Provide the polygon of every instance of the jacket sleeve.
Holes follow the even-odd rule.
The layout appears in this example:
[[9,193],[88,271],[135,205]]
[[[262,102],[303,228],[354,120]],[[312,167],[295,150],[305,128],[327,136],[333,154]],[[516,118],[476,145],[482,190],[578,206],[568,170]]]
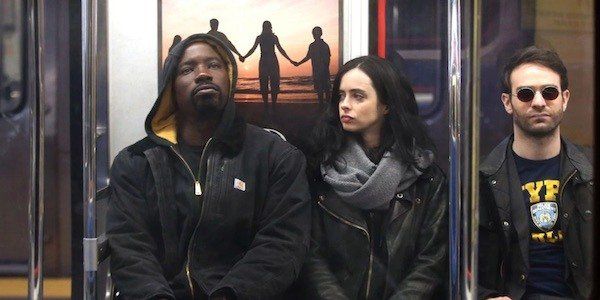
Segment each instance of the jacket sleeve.
[[150,207],[144,197],[145,185],[145,176],[150,170],[144,159],[140,157],[132,157],[125,149],[116,157],[111,169],[110,184],[112,190],[107,217],[107,235],[111,250],[110,264],[111,272],[118,290],[125,299],[151,299],[162,298],[175,299],[174,295],[162,273],[162,268],[157,258],[157,245],[150,228]]
[[444,179],[437,187],[425,210],[425,212],[416,245],[415,256],[408,274],[400,283],[396,293],[390,298],[395,299],[411,299],[413,298],[424,299],[432,298],[434,293],[447,284],[448,247],[448,202],[447,185]]
[[321,225],[321,216],[317,207],[314,204],[312,215],[312,236],[310,249],[303,267],[301,278],[302,285],[309,299],[349,299],[340,285],[336,277],[331,270],[328,263],[321,254],[320,246],[324,235],[323,228]]
[[298,275],[308,247],[310,231],[310,207],[308,186],[305,173],[306,163],[304,156],[299,150],[291,148],[270,163],[268,191],[259,214],[256,218],[256,233],[252,242],[246,253],[231,269],[213,290],[219,292],[230,289],[238,299],[253,299],[273,297],[283,293],[294,281]]

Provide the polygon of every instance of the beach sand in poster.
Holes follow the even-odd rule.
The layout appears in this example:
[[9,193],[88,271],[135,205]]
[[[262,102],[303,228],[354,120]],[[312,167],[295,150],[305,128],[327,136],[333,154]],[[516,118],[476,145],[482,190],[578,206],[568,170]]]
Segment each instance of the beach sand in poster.
[[[311,76],[295,76],[293,77],[282,77],[280,85],[281,90],[277,99],[277,103],[285,102],[302,103],[316,102],[315,90],[314,89],[313,80]],[[236,87],[235,102],[262,102],[258,78],[239,78]],[[330,77],[330,83],[334,77]]]

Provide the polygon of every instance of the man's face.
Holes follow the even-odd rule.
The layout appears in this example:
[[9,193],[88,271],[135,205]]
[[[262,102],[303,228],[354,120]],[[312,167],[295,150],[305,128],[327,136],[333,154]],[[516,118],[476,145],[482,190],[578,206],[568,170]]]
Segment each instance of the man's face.
[[[511,94],[502,93],[502,101],[506,111],[513,116],[514,129],[520,131],[527,136],[538,137],[544,137],[555,133],[562,120],[564,111],[566,110],[570,94],[568,90],[562,91],[560,87],[560,78],[559,74],[544,66],[538,64],[526,63],[515,68],[510,76],[511,90]],[[517,94],[520,90],[528,87],[536,92],[532,100],[525,102],[518,99]],[[543,98],[541,91],[547,87],[555,87],[559,92],[558,97],[553,100],[547,100]]]
[[205,43],[199,42],[191,45],[186,49],[178,65],[173,86],[179,113],[186,117],[193,118],[200,118],[212,115],[221,111],[227,102],[230,88],[230,81],[228,73],[227,65],[212,47]]

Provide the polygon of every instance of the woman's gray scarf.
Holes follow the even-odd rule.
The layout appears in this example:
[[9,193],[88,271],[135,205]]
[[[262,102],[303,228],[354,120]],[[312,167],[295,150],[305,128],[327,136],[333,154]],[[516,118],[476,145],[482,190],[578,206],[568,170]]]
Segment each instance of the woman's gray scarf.
[[429,151],[415,151],[417,167],[409,166],[395,158],[389,151],[385,152],[379,164],[374,164],[367,156],[356,140],[350,139],[344,150],[340,153],[332,165],[320,165],[321,173],[325,182],[329,184],[338,196],[347,203],[360,209],[387,209],[390,201],[395,195],[397,191],[402,191],[411,186],[422,173],[433,161],[433,153]]

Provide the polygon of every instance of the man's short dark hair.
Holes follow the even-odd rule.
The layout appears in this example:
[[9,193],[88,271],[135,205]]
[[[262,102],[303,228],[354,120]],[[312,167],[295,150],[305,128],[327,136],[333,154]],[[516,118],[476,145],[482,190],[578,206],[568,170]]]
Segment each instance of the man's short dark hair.
[[562,91],[568,89],[568,83],[567,70],[559,56],[554,50],[546,49],[542,49],[535,46],[530,46],[519,50],[510,58],[504,67],[503,74],[501,79],[502,89],[503,93],[511,93],[511,86],[510,77],[512,72],[519,66],[527,63],[538,64],[548,68],[557,73],[560,77],[560,87]]

